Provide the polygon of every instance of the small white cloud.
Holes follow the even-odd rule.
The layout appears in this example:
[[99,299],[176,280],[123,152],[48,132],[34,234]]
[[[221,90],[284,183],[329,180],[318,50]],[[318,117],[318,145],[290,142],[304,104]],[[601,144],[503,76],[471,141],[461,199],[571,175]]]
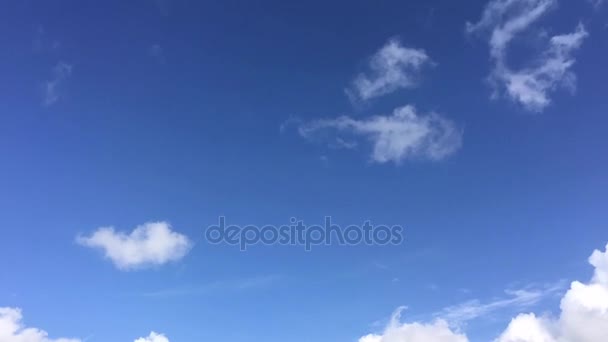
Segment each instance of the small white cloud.
[[556,0],[492,0],[487,5],[480,21],[475,24],[467,23],[467,29],[468,33],[490,32],[489,42],[491,55],[494,65],[490,78],[497,94],[503,91],[512,99],[531,111],[539,112],[545,109],[551,102],[550,93],[561,87],[574,90],[576,77],[571,69],[575,62],[573,52],[579,48],[588,34],[582,24],[578,26],[575,32],[551,37],[544,52],[532,60],[529,66],[513,71],[507,64],[508,47],[517,36],[528,29],[545,14],[556,5]]
[[165,335],[156,333],[157,332],[151,332],[149,336],[147,337],[142,337],[135,340],[134,342],[169,342],[169,340]]
[[358,342],[468,342],[467,337],[451,329],[446,321],[442,320],[438,320],[432,323],[400,323],[400,315],[404,308],[399,308],[393,315],[389,324],[381,334],[370,334],[359,338]]
[[101,249],[104,251],[106,257],[110,259],[120,270],[126,270],[156,265],[161,265],[169,262],[178,260],[185,256],[190,249],[192,244],[186,236],[173,231],[168,223],[164,222],[156,222],[152,223],[147,223],[136,228],[130,233],[116,232],[113,227],[102,227],[89,236],[79,236],[76,241],[84,246]]
[[409,158],[419,158],[435,160],[440,160],[452,154],[461,146],[462,132],[453,122],[435,113],[427,114],[418,114],[413,106],[404,106],[394,110],[393,115],[377,116],[360,120],[345,116],[334,119],[317,120],[300,126],[298,131],[303,138],[312,139],[319,137],[326,138],[329,133],[337,132],[338,136],[330,144],[350,148],[356,148],[356,141],[345,144],[346,140],[338,135],[343,134],[348,135],[352,138],[362,137],[367,139],[373,146],[371,158],[374,162],[383,163],[390,162],[399,163]]
[[48,337],[48,333],[45,331],[37,328],[25,327],[22,321],[23,318],[21,309],[6,307],[0,307],[0,341],[3,342],[79,342],[82,340],[64,338],[52,339]]
[[351,88],[346,90],[347,94],[354,100],[367,100],[393,92],[401,88],[411,88],[416,86],[418,82],[418,73],[425,66],[432,63],[430,59],[424,50],[404,47],[397,39],[391,39],[388,43],[372,56],[369,65],[369,72],[359,74],[354,80]]
[[44,83],[44,105],[49,106],[55,103],[60,99],[61,95],[61,90],[60,88],[67,79],[71,76],[73,67],[69,64],[64,62],[60,62],[52,69],[52,78]]

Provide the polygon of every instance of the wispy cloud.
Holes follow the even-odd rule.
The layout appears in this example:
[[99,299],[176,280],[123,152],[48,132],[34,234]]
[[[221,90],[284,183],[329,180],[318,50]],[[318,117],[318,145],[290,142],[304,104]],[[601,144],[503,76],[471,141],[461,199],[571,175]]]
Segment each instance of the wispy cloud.
[[506,296],[485,302],[478,300],[473,300],[453,306],[445,308],[435,314],[436,317],[439,317],[455,325],[486,316],[494,312],[507,309],[522,309],[536,304],[546,297],[559,293],[563,288],[563,283],[558,283],[540,287],[531,286],[523,289],[511,290],[505,291]]
[[346,90],[347,95],[354,101],[361,100],[365,101],[374,98],[391,93],[401,88],[410,88],[414,87],[418,84],[419,72],[425,66],[431,64],[431,60],[424,50],[420,49],[410,48],[402,46],[400,41],[396,39],[392,39],[371,57],[369,64],[369,70],[358,75],[353,82],[351,87]]
[[599,9],[604,3],[606,1],[602,0],[588,0],[593,6],[595,9]]
[[22,321],[23,317],[21,309],[17,308],[4,307],[0,307],[0,341],[5,342],[81,342],[81,339],[70,339],[64,338],[52,339],[48,337],[48,333],[46,331],[36,328],[24,326]]
[[43,102],[45,106],[49,106],[55,103],[59,100],[62,95],[62,90],[61,88],[67,79],[71,76],[73,67],[69,64],[64,62],[58,62],[52,70],[52,75],[51,79],[45,82],[44,87],[44,100]]
[[322,140],[334,146],[353,148],[357,146],[353,139],[363,138],[370,142],[372,146],[371,160],[378,163],[394,162],[398,164],[409,158],[418,158],[434,160],[441,160],[452,154],[460,148],[462,139],[462,129],[458,128],[453,122],[435,113],[425,114],[419,114],[413,106],[406,106],[395,109],[391,115],[381,116],[374,116],[367,119],[357,119],[347,116],[342,116],[335,119],[322,119],[299,125],[298,129],[300,136],[310,140]]
[[489,79],[495,88],[495,95],[504,91],[512,99],[528,110],[541,113],[551,102],[550,93],[560,87],[574,90],[576,77],[571,69],[575,62],[573,54],[581,45],[588,34],[583,25],[579,24],[573,33],[553,36],[548,39],[544,52],[533,58],[530,64],[518,70],[514,70],[507,65],[508,48],[515,38],[529,28],[550,10],[556,6],[556,0],[492,0],[487,5],[480,21],[476,23],[467,23],[467,33],[489,33],[490,53],[494,66]]
[[150,222],[137,227],[129,233],[115,231],[113,227],[101,227],[89,236],[77,236],[77,242],[84,246],[103,250],[106,257],[112,261],[116,267],[122,270],[131,270],[148,266],[159,265],[178,260],[185,256],[191,248],[192,244],[188,237],[172,230],[170,225],[166,222]]

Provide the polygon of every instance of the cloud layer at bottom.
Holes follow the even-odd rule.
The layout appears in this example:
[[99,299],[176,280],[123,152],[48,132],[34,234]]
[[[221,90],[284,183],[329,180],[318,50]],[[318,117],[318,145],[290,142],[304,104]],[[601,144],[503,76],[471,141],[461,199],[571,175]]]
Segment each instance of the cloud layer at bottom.
[[[559,317],[539,316],[533,313],[524,313],[513,318],[504,331],[496,336],[495,342],[608,342],[608,244],[605,251],[595,250],[587,261],[594,267],[593,277],[587,282],[574,281],[561,300]],[[468,342],[469,340],[465,333],[452,327],[448,321],[440,318],[433,322],[427,323],[423,322],[403,323],[400,320],[401,307],[393,316],[389,324],[381,334],[369,334],[360,338],[358,342]],[[22,323],[23,318],[21,310],[17,308],[0,307],[0,342],[81,342],[80,339],[65,338],[49,339],[47,332],[37,328],[27,327]],[[133,342],[169,342],[168,337],[151,331],[150,336],[138,338]]]
[[169,339],[165,336],[161,334],[159,334],[155,332],[151,332],[149,336],[147,337],[143,337],[139,338],[133,342],[169,342]]
[[[533,313],[521,314],[513,318],[505,330],[493,342],[608,342],[608,244],[604,253],[596,249],[589,259],[589,263],[595,268],[593,278],[587,283],[576,281],[572,282],[571,287],[563,297],[560,304],[561,312],[558,318],[539,316]],[[459,331],[452,329],[446,321],[440,319],[432,323],[400,323],[399,318],[399,309],[382,334],[372,334],[361,337],[358,342],[469,342],[468,337]]]
[[77,339],[62,338],[54,339],[49,338],[47,332],[37,328],[25,327],[22,322],[23,316],[21,310],[17,308],[0,307],[0,342],[81,342],[81,340]]
[[[4,307],[0,307],[0,342],[82,342],[82,339],[70,338],[60,338],[54,339],[50,338],[47,332],[38,328],[26,327],[23,323],[23,317],[21,309],[17,308]],[[136,339],[134,342],[170,342],[166,336],[152,331],[149,336]]]

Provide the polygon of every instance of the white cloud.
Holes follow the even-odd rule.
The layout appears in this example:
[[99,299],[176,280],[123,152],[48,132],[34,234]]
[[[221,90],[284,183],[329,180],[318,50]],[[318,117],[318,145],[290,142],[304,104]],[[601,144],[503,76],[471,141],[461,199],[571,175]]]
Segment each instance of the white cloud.
[[[0,342],[82,342],[82,339],[68,338],[49,338],[48,333],[41,329],[24,326],[22,320],[23,318],[21,309],[17,308],[4,307],[0,307]],[[169,342],[169,339],[165,335],[154,332],[151,332],[149,336],[136,339],[134,342]]]
[[192,244],[186,236],[173,231],[168,223],[164,222],[155,222],[151,223],[147,223],[136,228],[129,234],[121,232],[116,232],[113,227],[101,227],[90,236],[79,236],[76,241],[84,246],[102,249],[107,257],[120,269],[125,270],[154,265],[161,265],[171,261],[175,261],[180,259],[185,256],[190,249]]
[[430,59],[424,50],[404,47],[397,39],[392,39],[375,54],[371,58],[369,65],[369,72],[359,74],[353,82],[351,89],[347,89],[347,93],[353,100],[367,100],[393,92],[401,88],[407,88],[416,87],[418,80],[418,74],[422,67],[431,63]]
[[438,320],[432,323],[400,323],[400,315],[403,308],[399,308],[393,315],[389,324],[381,334],[370,334],[359,338],[358,342],[468,342],[467,337],[451,329],[446,321],[442,320]]
[[539,318],[532,314],[523,314],[513,319],[504,333],[495,342],[603,342],[608,341],[608,244],[605,252],[596,250],[589,259],[589,263],[595,267],[594,275],[591,281],[587,284],[577,281],[572,282],[570,289],[561,300],[561,313],[558,319],[544,318]]
[[579,48],[587,34],[583,26],[579,25],[577,29],[574,33],[551,37],[550,46],[537,66],[517,71],[511,71],[503,69],[495,73],[495,77],[505,83],[506,90],[510,97],[524,105],[528,109],[534,111],[542,111],[551,101],[548,94],[553,90],[559,87],[565,87],[569,89],[574,89],[576,76],[569,70],[575,62],[572,56],[573,51]]
[[52,339],[48,337],[48,333],[46,331],[35,328],[25,327],[22,322],[22,318],[23,318],[21,310],[17,308],[0,307],[0,342],[80,342],[80,339],[70,339],[64,338]]
[[[594,267],[594,275],[588,283],[577,281],[572,282],[570,288],[562,298],[560,315],[556,319],[549,316],[538,316],[533,313],[521,314],[512,319],[505,330],[493,342],[608,342],[608,244],[604,252],[595,250],[589,259],[589,263]],[[433,323],[399,323],[399,315],[401,309],[394,315],[385,331],[381,334],[372,334],[361,337],[358,342],[416,342],[420,341],[429,342],[468,342],[466,335],[450,327],[458,326],[459,320],[476,318],[487,314],[491,311],[509,306],[522,306],[534,304],[542,297],[547,294],[556,292],[559,287],[546,287],[544,291],[527,291],[514,293],[511,299],[500,300],[484,305],[464,305],[455,310],[450,308],[442,311],[440,317]],[[473,308],[468,310],[463,308]]]
[[480,21],[477,24],[467,23],[467,32],[472,33],[478,31],[482,31],[491,30],[491,35],[490,40],[491,54],[499,63],[504,61],[504,56],[508,45],[514,38],[518,34],[524,31],[556,4],[556,0],[492,0],[487,5]]
[[342,116],[335,119],[323,119],[300,125],[299,132],[302,137],[312,139],[336,132],[338,136],[334,138],[332,144],[343,147],[354,148],[358,145],[339,136],[341,134],[350,136],[351,138],[364,137],[373,145],[372,160],[379,163],[393,162],[399,163],[409,158],[421,158],[435,160],[440,160],[452,154],[461,146],[462,132],[453,122],[435,113],[427,114],[418,114],[413,106],[405,106],[395,109],[391,115],[373,117],[359,120],[346,116]]
[[169,340],[165,335],[156,333],[152,331],[148,337],[142,337],[135,340],[134,342],[169,342]]
[[560,87],[574,89],[576,77],[571,69],[575,62],[573,52],[579,48],[588,34],[581,23],[573,33],[553,36],[548,40],[546,50],[531,61],[529,66],[513,71],[507,64],[507,53],[510,43],[520,34],[528,29],[552,8],[556,5],[556,0],[492,0],[487,5],[480,21],[475,24],[467,23],[467,31],[470,33],[490,31],[490,52],[494,65],[490,78],[495,87],[496,93],[503,91],[512,99],[531,111],[540,112],[551,103],[550,93]]
[[59,100],[61,96],[61,92],[60,88],[67,79],[71,76],[73,67],[71,65],[64,62],[60,62],[52,69],[52,78],[44,83],[44,105],[49,106],[55,103]]
[[555,342],[555,340],[547,328],[549,324],[548,320],[544,318],[539,318],[533,314],[521,314],[511,321],[508,327],[496,341],[497,342]]

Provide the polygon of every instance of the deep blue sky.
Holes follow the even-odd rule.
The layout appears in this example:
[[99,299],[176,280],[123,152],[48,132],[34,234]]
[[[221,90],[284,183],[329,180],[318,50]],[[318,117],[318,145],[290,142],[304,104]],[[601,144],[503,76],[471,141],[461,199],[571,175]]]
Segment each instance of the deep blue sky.
[[[44,328],[53,336],[91,337],[89,341],[130,341],[155,329],[175,341],[351,341],[382,328],[383,321],[400,304],[410,307],[404,315],[426,319],[436,311],[474,298],[484,302],[504,295],[503,290],[517,285],[589,278],[586,256],[607,242],[608,154],[606,86],[608,46],[605,9],[594,10],[588,3],[563,1],[536,25],[551,35],[570,32],[581,21],[590,35],[575,56],[576,92],[551,91],[552,104],[541,113],[531,113],[504,96],[491,100],[492,90],[486,79],[492,67],[486,40],[464,34],[466,21],[478,21],[487,1],[401,1],[304,1],[121,1],[6,1],[0,14],[0,243],[0,306],[22,307],[27,325]],[[463,126],[462,148],[442,161],[408,160],[398,165],[371,163],[365,149],[337,150],[301,138],[294,129],[279,130],[290,117],[305,121],[342,115],[364,118],[407,104],[438,113]],[[299,247],[257,246],[244,253],[233,247],[207,245],[202,231],[221,215],[238,224],[284,224],[293,216],[314,224],[330,214],[341,224],[359,224],[368,218],[377,223],[400,224],[406,228],[406,241],[400,246],[325,246],[306,252]],[[97,254],[75,243],[75,236],[109,225],[127,231],[144,222],[164,220],[197,243],[181,262],[136,272],[121,272]],[[395,36],[406,46],[424,49],[434,62],[415,89],[397,91],[362,106],[352,104],[343,91],[366,66],[369,57]],[[44,105],[44,86],[59,61],[72,65],[72,72],[61,84],[59,100],[50,105]],[[511,312],[469,322],[469,337],[488,340],[509,319]],[[145,296],[151,292],[187,288],[211,289],[178,295]],[[526,40],[510,54],[514,64],[522,63],[527,57]],[[238,283],[261,278],[260,284],[243,289]],[[555,308],[557,299],[543,301],[541,310]],[[151,54],[154,44],[161,47],[161,55]]]

